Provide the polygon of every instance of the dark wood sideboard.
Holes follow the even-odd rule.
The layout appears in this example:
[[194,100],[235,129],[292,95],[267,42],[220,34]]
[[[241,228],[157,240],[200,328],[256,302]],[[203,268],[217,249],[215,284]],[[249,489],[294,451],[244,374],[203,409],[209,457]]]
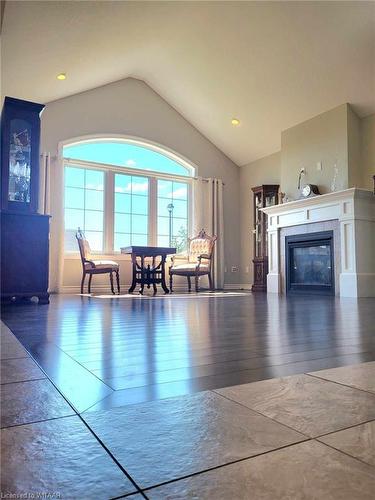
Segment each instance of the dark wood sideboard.
[[40,305],[49,303],[48,283],[49,261],[49,215],[3,212],[1,214],[1,299],[27,299],[38,296]]

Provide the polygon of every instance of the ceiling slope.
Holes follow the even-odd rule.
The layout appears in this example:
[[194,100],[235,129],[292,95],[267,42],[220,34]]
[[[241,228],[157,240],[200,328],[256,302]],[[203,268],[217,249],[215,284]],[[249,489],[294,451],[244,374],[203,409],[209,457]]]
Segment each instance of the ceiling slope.
[[[345,102],[350,102],[361,117],[375,112],[375,2],[135,2],[111,1],[93,2],[59,1],[49,2],[6,2],[2,40],[2,91],[6,95],[43,102],[48,102],[130,76],[144,80],[201,132],[237,164],[242,165],[280,149],[280,131]],[[59,72],[67,72],[67,80],[60,82],[55,78]],[[231,125],[232,116],[242,120],[239,128]]]

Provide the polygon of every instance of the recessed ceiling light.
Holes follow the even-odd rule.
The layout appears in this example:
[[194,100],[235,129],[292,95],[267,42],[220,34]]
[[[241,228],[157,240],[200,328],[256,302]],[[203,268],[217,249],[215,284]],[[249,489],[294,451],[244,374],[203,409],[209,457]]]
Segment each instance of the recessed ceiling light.
[[66,78],[66,73],[61,73],[57,75],[57,79],[60,80],[65,80]]
[[240,120],[236,118],[232,118],[231,123],[234,126],[239,126],[240,124]]

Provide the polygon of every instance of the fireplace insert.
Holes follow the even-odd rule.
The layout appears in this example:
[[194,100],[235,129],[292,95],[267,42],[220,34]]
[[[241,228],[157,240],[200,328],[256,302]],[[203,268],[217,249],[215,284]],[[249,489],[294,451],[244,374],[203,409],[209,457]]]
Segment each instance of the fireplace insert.
[[335,291],[334,274],[334,256],[333,231],[287,236],[285,239],[286,287],[287,293],[300,294],[308,293],[334,295]]

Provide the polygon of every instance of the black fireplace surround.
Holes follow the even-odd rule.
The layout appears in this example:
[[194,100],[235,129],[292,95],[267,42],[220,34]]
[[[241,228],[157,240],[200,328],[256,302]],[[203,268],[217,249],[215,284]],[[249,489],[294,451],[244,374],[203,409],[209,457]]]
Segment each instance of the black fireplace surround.
[[286,236],[285,241],[286,283],[286,292],[289,294],[303,294],[310,293],[314,294],[335,295],[333,230],[315,233]]

